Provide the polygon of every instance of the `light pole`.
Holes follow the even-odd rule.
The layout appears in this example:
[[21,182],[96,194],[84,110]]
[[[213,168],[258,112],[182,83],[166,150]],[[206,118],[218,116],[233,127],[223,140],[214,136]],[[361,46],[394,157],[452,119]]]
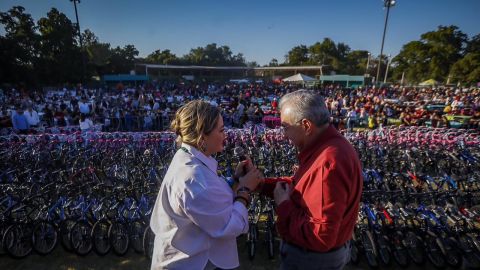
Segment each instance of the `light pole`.
[[82,82],[84,82],[86,73],[86,64],[84,54],[83,45],[83,41],[80,29],[77,7],[77,2],[80,3],[80,0],[69,0],[74,3],[75,12],[76,18],[76,22],[79,39],[81,52],[82,62]]
[[396,4],[396,0],[384,0],[384,7],[388,8],[387,9],[387,11],[385,21],[383,34],[381,46],[381,50],[379,58],[379,61],[377,69],[377,74],[375,80],[375,81],[377,84],[380,73],[383,50],[385,38],[389,14],[390,7],[392,7]]
[[371,54],[372,53],[368,52],[367,64],[366,65],[365,75],[368,76],[369,72],[368,73],[370,62]]
[[388,74],[389,68],[391,61],[391,56],[389,53],[387,60],[387,65],[385,74],[384,79],[384,84],[386,83]]

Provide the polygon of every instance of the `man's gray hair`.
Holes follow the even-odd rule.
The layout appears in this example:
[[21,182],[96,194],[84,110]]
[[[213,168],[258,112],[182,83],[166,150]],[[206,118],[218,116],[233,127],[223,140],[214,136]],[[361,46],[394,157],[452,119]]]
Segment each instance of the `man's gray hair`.
[[303,119],[307,119],[313,122],[317,127],[325,124],[330,121],[330,114],[327,108],[323,98],[318,94],[312,91],[306,90],[300,90],[286,94],[282,97],[279,103],[279,109],[281,110],[287,105],[292,111],[293,121],[298,122]]

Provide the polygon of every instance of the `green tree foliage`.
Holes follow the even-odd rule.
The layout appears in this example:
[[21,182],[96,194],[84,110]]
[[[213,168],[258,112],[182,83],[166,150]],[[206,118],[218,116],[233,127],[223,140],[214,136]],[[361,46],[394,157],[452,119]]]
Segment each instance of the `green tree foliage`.
[[40,55],[40,60],[38,72],[43,81],[52,84],[59,81],[70,82],[77,82],[81,80],[82,72],[81,52],[76,38],[77,34],[77,30],[75,26],[66,15],[60,12],[54,7],[47,13],[47,17],[41,18],[38,22],[38,28],[41,35],[41,44],[39,49]]
[[2,60],[2,64],[0,68],[0,82],[14,82],[23,81],[29,83],[35,83],[36,77],[34,72],[38,62],[38,49],[40,42],[40,38],[36,31],[35,23],[30,14],[24,13],[25,9],[20,6],[14,6],[7,12],[0,12],[0,23],[4,26],[5,32],[5,36],[0,36],[0,57]]
[[198,47],[194,49],[191,49],[190,53],[183,57],[183,62],[187,64],[196,65],[223,66],[245,66],[245,59],[241,53],[234,55],[228,46],[224,46],[218,47],[216,43],[212,43],[202,47]]
[[480,52],[479,51],[475,52],[471,52],[467,54],[453,65],[451,71],[451,77],[454,82],[458,82],[465,85],[474,85],[480,81]]
[[291,49],[285,57],[286,59],[286,64],[289,65],[299,66],[304,65],[308,65],[309,63],[309,52],[307,46],[303,45],[299,45]]
[[161,50],[157,50],[152,53],[145,59],[147,63],[156,64],[168,65],[175,64],[179,63],[179,60],[175,54],[172,54],[170,50],[167,49],[162,51]]
[[[0,36],[0,58],[3,62],[0,66],[0,83],[25,83],[31,85],[51,85],[80,82],[82,75],[82,51],[80,47],[76,25],[64,14],[54,8],[36,22],[32,18],[22,6],[15,6],[5,12],[0,12],[0,25],[4,30]],[[436,30],[422,34],[419,40],[404,44],[399,54],[392,60],[390,81],[399,81],[403,73],[407,82],[413,84],[432,78],[438,81],[467,84],[474,84],[480,80],[480,34],[469,38],[455,26],[439,26]],[[178,57],[168,49],[156,50],[143,59],[138,58],[139,53],[134,45],[129,45],[112,47],[109,43],[102,42],[91,30],[87,29],[82,33],[83,53],[87,63],[86,79],[107,74],[127,73],[134,68],[135,62],[175,65],[242,66],[259,66],[255,61],[247,62],[242,53],[234,54],[228,46],[219,46],[215,43],[191,49],[186,55]],[[323,71],[327,73],[333,71],[339,74],[361,75],[368,73],[374,77],[379,58],[371,55],[369,68],[367,70],[368,52],[363,50],[353,50],[345,43],[335,43],[330,37],[309,46],[301,45],[293,47],[285,56],[285,61],[281,63],[273,58],[267,66],[298,65],[324,65]],[[382,59],[382,75],[387,64],[385,55]]]
[[[478,45],[478,38],[471,43],[470,47],[467,46],[468,37],[455,26],[439,26],[436,31],[432,31],[422,34],[420,40],[410,42],[403,46],[402,50],[394,59],[395,70],[393,75],[396,79],[400,78],[402,73],[405,73],[405,79],[410,83],[418,83],[424,80],[430,79],[434,79],[445,83],[451,75],[451,70],[455,63],[464,57],[467,50],[474,50]],[[457,68],[457,77],[458,73],[459,68]]]
[[106,69],[107,73],[118,74],[122,74],[129,73],[133,68],[135,63],[135,59],[139,52],[133,45],[127,45],[122,48],[118,46],[112,50],[111,55],[108,61]]

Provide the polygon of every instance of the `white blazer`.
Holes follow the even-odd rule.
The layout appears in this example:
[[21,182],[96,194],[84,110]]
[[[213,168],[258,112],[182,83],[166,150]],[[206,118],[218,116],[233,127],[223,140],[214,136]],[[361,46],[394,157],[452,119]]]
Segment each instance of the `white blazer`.
[[182,144],[183,149],[179,149],[174,156],[161,185],[151,217],[150,226],[155,234],[155,238],[151,269],[204,269],[209,261],[209,268],[212,264],[217,267],[227,269],[238,267],[239,263],[236,241],[236,237],[248,231],[248,211],[242,203],[233,201],[234,197],[233,191],[223,178],[217,175],[217,161],[211,157],[207,157],[195,148],[186,144]]

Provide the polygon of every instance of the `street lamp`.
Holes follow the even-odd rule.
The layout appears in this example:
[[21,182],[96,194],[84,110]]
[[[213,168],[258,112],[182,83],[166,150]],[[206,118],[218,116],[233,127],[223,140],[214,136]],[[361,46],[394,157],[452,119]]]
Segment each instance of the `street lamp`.
[[379,58],[379,61],[377,69],[377,74],[375,80],[377,83],[380,74],[381,64],[383,52],[384,43],[386,32],[389,15],[389,13],[390,7],[391,7],[395,6],[396,2],[396,0],[383,0],[384,2],[384,7],[388,8],[387,9],[387,10],[384,27],[383,35],[382,39],[381,50]]
[[365,76],[368,76],[369,72],[368,73],[370,62],[371,54],[372,53],[368,52],[367,64],[366,65]]
[[384,84],[386,83],[389,69],[389,67],[391,63],[391,59],[392,59],[390,54],[389,53],[387,60],[387,65],[385,74],[384,79]]
[[76,18],[76,22],[79,39],[81,51],[82,61],[82,82],[84,82],[86,71],[85,72],[86,67],[85,58],[84,56],[83,43],[82,35],[81,34],[79,21],[77,7],[77,2],[80,3],[80,0],[69,0],[74,3],[75,12]]

